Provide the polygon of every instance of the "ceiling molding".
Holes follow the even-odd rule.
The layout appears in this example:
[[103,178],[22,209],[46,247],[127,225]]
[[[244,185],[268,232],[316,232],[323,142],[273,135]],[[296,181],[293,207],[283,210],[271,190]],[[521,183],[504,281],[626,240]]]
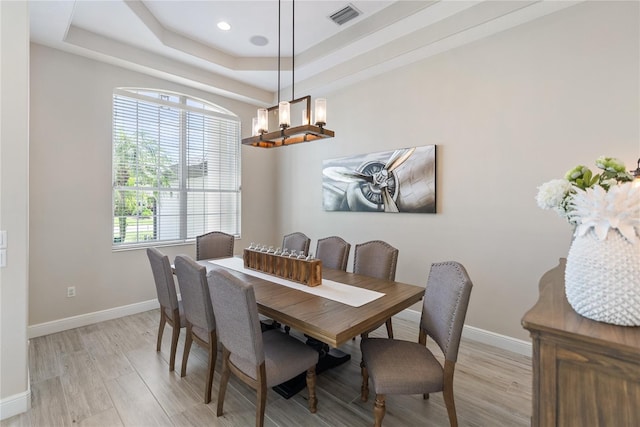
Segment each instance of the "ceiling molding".
[[[244,70],[261,71],[273,71],[277,70],[277,58],[267,57],[242,57],[231,55],[220,50],[184,36],[164,27],[144,4],[143,2],[128,0],[124,2],[135,15],[139,18],[141,23],[147,27],[155,36],[159,42],[168,47],[218,65],[229,70],[239,71]],[[291,69],[291,57],[281,58],[281,69]]]
[[269,105],[273,102],[273,93],[221,75],[196,67],[177,62],[153,53],[85,30],[72,25],[68,31],[65,41],[84,50],[83,54],[99,60],[174,81],[178,78],[182,83],[191,82],[198,84],[202,88],[206,87],[208,91],[247,102]]
[[[53,0],[45,2],[35,2],[30,6],[32,41],[45,45],[261,106],[271,106],[277,96],[277,58],[233,55],[234,43],[248,43],[235,36],[228,39],[216,32],[217,41],[228,40],[224,51],[202,41],[211,39],[212,35],[200,19],[201,33],[191,33],[189,37],[174,30],[189,16],[196,20],[201,15],[189,15],[189,9],[178,1],[151,3],[158,0],[95,2],[78,2],[67,0]],[[316,43],[296,56],[295,82],[296,92],[317,96],[483,38],[579,3],[584,0],[551,1],[547,0],[491,1],[487,0],[449,1],[387,1],[371,13],[340,28],[336,25],[324,26],[326,33],[318,35]],[[281,96],[291,91],[292,65],[291,57],[283,57],[280,64],[281,78]],[[314,14],[300,17],[301,22],[311,23],[322,19],[322,8],[334,9],[337,2],[308,0],[307,6],[315,5]],[[261,19],[260,15],[251,18],[251,2],[242,0],[220,2],[244,18]],[[367,1],[351,0],[355,7],[366,6]],[[164,23],[152,13],[152,9],[161,15]]]
[[304,66],[314,62],[358,41],[377,33],[386,28],[398,23],[420,11],[437,3],[437,1],[399,1],[365,19],[358,22],[342,30],[336,34],[322,41],[303,52],[296,54],[296,66]]
[[[318,93],[329,92],[390,71],[481,39],[578,4],[586,0],[546,2],[537,1],[519,2],[489,2],[478,4],[466,13],[470,16],[465,16],[465,12],[388,43],[383,49],[367,52],[325,70],[322,74],[317,74],[296,83],[296,90],[303,93],[311,92]],[[484,18],[478,22],[479,16]]]

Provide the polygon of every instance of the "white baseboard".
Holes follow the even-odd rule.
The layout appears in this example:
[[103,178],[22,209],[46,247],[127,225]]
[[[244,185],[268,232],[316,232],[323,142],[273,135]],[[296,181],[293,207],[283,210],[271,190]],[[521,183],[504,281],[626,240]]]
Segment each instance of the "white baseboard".
[[100,322],[143,312],[159,308],[159,303],[157,299],[147,301],[95,312],[70,317],[52,321],[29,326],[27,331],[29,338],[33,338],[59,332]]
[[471,326],[465,324],[462,336],[467,339],[479,342],[521,355],[532,357],[532,346],[531,342],[526,341],[503,335]]
[[[522,355],[532,357],[532,343],[496,333],[471,326],[465,325],[463,329],[462,337],[468,339]],[[421,312],[414,310],[407,309],[394,316],[402,319],[417,323],[420,323]]]
[[[101,311],[71,317],[29,326],[28,331],[29,338],[33,338],[113,319],[154,309],[159,307],[158,299],[143,302]],[[508,351],[527,356],[531,356],[532,350],[532,343],[471,326],[465,325],[463,331],[463,338],[476,341]],[[419,323],[421,314],[419,311],[407,309],[394,316],[412,322]]]
[[30,386],[25,392],[19,393],[0,400],[0,420],[4,420],[19,414],[26,412],[30,409],[31,405],[31,399]]

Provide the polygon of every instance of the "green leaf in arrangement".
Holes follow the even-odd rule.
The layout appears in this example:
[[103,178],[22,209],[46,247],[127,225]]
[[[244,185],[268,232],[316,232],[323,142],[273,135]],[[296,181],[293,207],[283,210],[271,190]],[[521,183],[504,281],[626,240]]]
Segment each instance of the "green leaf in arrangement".
[[578,225],[578,217],[572,213],[575,209],[573,199],[576,194],[586,191],[590,192],[595,190],[607,192],[633,180],[633,176],[629,173],[623,163],[616,158],[602,157],[596,160],[596,166],[603,171],[595,176],[590,169],[583,165],[576,166],[568,171],[562,179],[554,179],[538,187],[538,192],[536,199],[538,206],[544,209],[551,209],[555,211],[573,225]]

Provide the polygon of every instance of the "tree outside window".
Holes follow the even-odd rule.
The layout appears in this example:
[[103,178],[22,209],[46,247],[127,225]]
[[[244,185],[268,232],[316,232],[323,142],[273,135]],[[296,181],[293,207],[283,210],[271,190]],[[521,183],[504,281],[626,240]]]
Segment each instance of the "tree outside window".
[[[114,218],[117,218],[119,234],[114,236],[114,243],[123,243],[127,241],[127,226],[135,228],[146,219],[151,220],[152,231],[143,234],[145,240],[157,240],[156,214],[157,210],[159,191],[143,191],[138,189],[145,188],[169,187],[172,180],[176,181],[175,167],[171,168],[171,162],[158,143],[142,134],[134,140],[123,132],[119,132],[114,143]],[[130,190],[120,189],[124,187],[132,187],[138,190]]]

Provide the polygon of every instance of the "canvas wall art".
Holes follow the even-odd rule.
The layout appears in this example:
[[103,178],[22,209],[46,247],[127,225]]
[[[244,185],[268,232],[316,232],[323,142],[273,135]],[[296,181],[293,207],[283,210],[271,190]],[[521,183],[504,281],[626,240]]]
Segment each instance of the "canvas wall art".
[[331,159],[323,161],[323,206],[326,211],[359,211],[384,212],[436,213],[436,145],[423,146]]

